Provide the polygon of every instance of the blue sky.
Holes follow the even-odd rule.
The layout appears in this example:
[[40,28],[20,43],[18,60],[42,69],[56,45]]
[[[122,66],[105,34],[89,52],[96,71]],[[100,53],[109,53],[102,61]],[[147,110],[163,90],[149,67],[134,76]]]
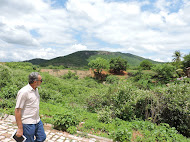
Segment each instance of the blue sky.
[[86,50],[98,50],[116,52],[129,53],[157,61],[172,61],[172,55],[178,49],[183,55],[190,54],[190,15],[190,0],[37,0],[33,1],[29,0],[22,0],[22,3],[18,0],[0,0],[0,62],[15,61],[22,61],[37,58],[51,59],[60,56],[64,56],[77,51]]

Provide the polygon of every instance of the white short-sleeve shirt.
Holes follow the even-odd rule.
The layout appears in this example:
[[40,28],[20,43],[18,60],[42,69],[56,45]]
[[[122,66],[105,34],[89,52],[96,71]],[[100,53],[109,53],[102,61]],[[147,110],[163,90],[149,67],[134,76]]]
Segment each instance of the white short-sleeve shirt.
[[40,97],[38,92],[38,88],[37,87],[35,91],[29,84],[20,89],[17,95],[16,102],[16,107],[14,108],[21,108],[21,119],[23,124],[36,124],[40,121],[39,112],[39,107]]

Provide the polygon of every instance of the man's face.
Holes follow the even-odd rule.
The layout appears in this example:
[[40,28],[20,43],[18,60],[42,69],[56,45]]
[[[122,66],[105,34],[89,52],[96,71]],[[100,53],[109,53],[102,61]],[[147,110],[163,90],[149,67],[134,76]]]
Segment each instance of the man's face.
[[36,82],[36,85],[37,87],[41,85],[42,81],[42,78],[39,74],[38,79]]

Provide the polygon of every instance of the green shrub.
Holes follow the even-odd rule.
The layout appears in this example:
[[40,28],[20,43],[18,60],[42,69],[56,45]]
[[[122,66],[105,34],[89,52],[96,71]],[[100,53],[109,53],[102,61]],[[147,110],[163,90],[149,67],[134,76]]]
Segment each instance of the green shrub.
[[2,88],[0,93],[3,98],[8,99],[12,98],[15,99],[17,95],[18,90],[19,90],[17,86],[15,85],[9,85],[7,86],[6,86]]
[[190,116],[189,118],[190,110],[190,102],[189,98],[190,90],[189,83],[181,83],[179,84],[170,84],[169,87],[163,88],[159,87],[154,90],[156,92],[161,95],[160,96],[160,104],[162,104],[162,109],[160,115],[160,122],[164,122],[170,124],[171,127],[175,127],[179,132],[188,137],[190,136]]
[[66,131],[69,127],[78,125],[79,121],[77,118],[77,117],[74,113],[70,112],[66,112],[63,114],[57,114],[53,116],[53,120],[54,128],[60,130]]
[[120,127],[122,128],[118,128],[116,131],[112,132],[112,136],[114,141],[124,142],[128,142],[131,141],[132,136],[132,132],[127,129],[128,128]]
[[61,77],[64,79],[72,79],[70,78],[74,79],[78,79],[80,77],[76,75],[77,74],[70,71],[67,71],[69,72]]
[[140,67],[144,70],[150,70],[153,65],[149,60],[144,60],[140,63]]
[[7,85],[12,83],[12,70],[8,67],[4,65],[0,65],[0,88],[1,88]]
[[6,65],[11,68],[14,69],[21,69],[27,71],[31,71],[29,72],[36,71],[37,70],[37,66],[33,65],[32,63],[26,62],[7,62]]
[[86,101],[87,101],[87,109],[91,112],[96,112],[96,108],[97,109],[101,108],[103,100],[102,96],[99,94],[94,94],[96,95],[92,95],[88,97]]
[[15,99],[1,99],[0,97],[0,108],[7,109],[7,108],[11,108],[15,107],[16,104]]
[[162,82],[163,83],[167,83],[171,80],[172,80],[173,77],[177,77],[175,76],[177,75],[175,71],[175,67],[173,65],[169,64],[158,64],[153,67],[152,68],[153,71],[157,72],[158,78],[158,80]]
[[118,77],[113,75],[109,75],[106,79],[106,82],[111,84],[116,83],[120,82],[119,81],[119,78]]
[[[134,81],[134,83],[138,88],[143,89],[151,89],[153,85],[152,80],[151,78],[153,77],[147,74],[142,74],[138,81]],[[136,78],[135,76],[134,78]]]
[[77,129],[76,126],[70,126],[67,130],[68,133],[72,134],[76,134],[77,133]]
[[101,109],[102,110],[97,111],[98,116],[98,120],[101,122],[106,123],[111,123],[112,121],[112,116],[113,118],[112,114],[113,116],[113,112],[109,107],[105,107]]

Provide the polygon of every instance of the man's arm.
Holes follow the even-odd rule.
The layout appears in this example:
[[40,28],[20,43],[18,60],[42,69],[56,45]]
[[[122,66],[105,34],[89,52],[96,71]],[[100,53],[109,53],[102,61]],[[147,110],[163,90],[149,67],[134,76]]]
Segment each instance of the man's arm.
[[23,127],[21,119],[21,108],[16,108],[15,111],[15,116],[16,122],[18,127],[16,136],[19,137],[21,137],[23,134]]

